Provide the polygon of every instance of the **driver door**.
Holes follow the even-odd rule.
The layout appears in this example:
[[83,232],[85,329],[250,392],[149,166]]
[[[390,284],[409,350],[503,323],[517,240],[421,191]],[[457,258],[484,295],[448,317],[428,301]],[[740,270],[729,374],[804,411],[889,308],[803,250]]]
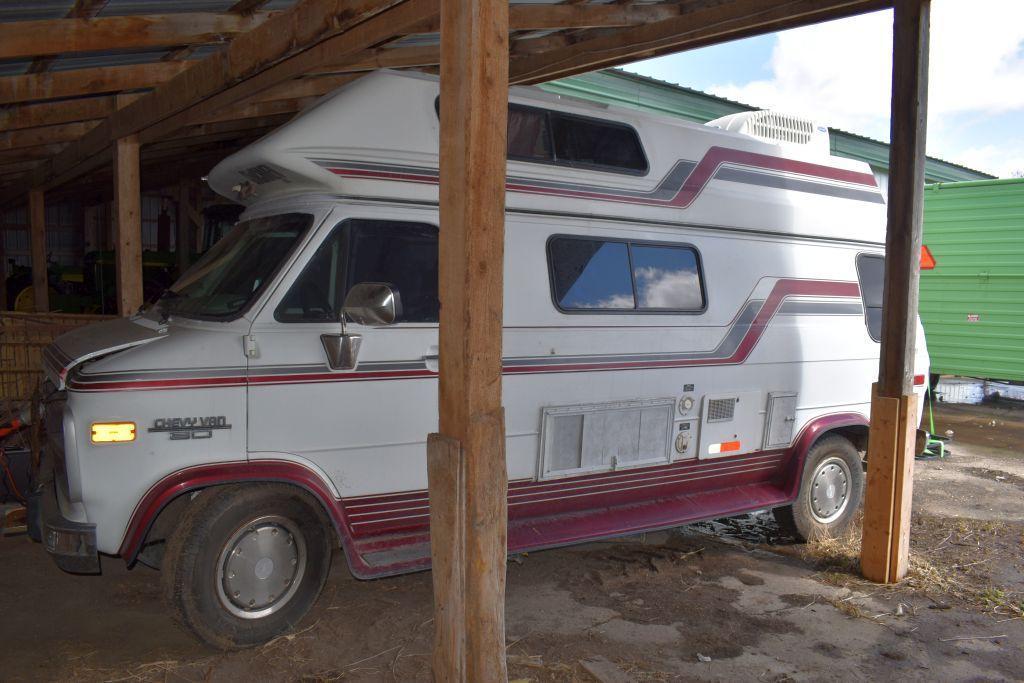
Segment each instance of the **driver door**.
[[[311,256],[295,264],[302,272],[264,308],[252,329],[259,355],[248,362],[249,449],[251,458],[287,458],[321,470],[344,497],[399,490],[421,489],[426,487],[425,436],[436,429],[437,413],[436,355],[438,310],[437,285],[437,227],[421,221],[349,218],[334,225],[319,245],[310,246]],[[345,332],[362,336],[355,368],[331,369],[321,336],[341,334],[342,303],[352,286],[367,282],[385,283],[397,292],[402,306],[394,324],[382,328],[345,323]]]

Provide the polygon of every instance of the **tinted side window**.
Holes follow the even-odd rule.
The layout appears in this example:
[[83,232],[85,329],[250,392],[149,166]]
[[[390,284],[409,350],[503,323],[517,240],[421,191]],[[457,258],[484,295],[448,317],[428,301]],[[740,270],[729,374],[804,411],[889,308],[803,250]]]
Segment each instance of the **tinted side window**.
[[704,308],[704,298],[698,268],[696,252],[690,248],[635,244],[631,246],[633,273],[636,290],[637,307],[641,309],[684,310],[700,310]]
[[525,160],[552,161],[551,138],[547,115],[543,110],[511,105],[508,112],[508,140],[507,153],[510,158]]
[[397,322],[437,322],[439,309],[437,290],[437,228],[428,224],[359,219],[342,222],[322,244],[275,311],[275,318],[282,322],[315,322],[339,320],[345,296],[353,285],[364,282],[384,282],[397,289],[402,302],[402,315]]
[[560,114],[552,112],[552,125],[556,159],[586,165],[612,167],[641,172],[647,170],[647,163],[635,131],[628,127]]
[[275,312],[275,318],[282,322],[313,322],[339,320],[341,306],[340,293],[343,273],[344,233],[339,225],[318,250],[289,290]]
[[567,238],[555,238],[549,244],[549,256],[556,301],[561,308],[581,310],[594,309],[633,309],[635,305],[629,267],[628,247],[626,243]]
[[680,312],[696,312],[705,309],[705,300],[698,255],[694,249],[684,246],[561,237],[550,239],[548,249],[549,265],[555,302],[562,310]]
[[[508,112],[507,143],[507,157],[514,160],[595,167],[601,170],[635,173],[644,173],[649,169],[642,145],[635,130],[626,124],[564,113],[530,106],[510,104]],[[440,96],[435,101],[435,109],[440,119]]]
[[438,277],[438,232],[436,227],[427,224],[360,220],[350,221],[349,253],[346,291],[354,285],[365,282],[380,282],[389,284],[398,290],[402,305],[402,313],[397,322],[437,322],[439,318]]
[[857,263],[858,276],[863,305],[865,310],[865,320],[869,336],[876,342],[880,341],[881,334],[882,307],[884,279],[884,257],[865,255],[858,256]]

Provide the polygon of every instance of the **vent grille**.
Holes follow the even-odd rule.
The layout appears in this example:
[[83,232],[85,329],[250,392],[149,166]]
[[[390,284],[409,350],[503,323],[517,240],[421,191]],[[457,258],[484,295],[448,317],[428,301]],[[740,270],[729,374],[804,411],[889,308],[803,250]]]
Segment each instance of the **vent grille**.
[[736,398],[725,398],[723,399],[714,399],[709,401],[708,408],[707,422],[711,423],[716,422],[725,422],[730,421],[734,418]]
[[754,114],[747,122],[747,133],[763,139],[789,143],[806,144],[810,141],[814,133],[814,124],[809,120],[774,112],[762,111]]

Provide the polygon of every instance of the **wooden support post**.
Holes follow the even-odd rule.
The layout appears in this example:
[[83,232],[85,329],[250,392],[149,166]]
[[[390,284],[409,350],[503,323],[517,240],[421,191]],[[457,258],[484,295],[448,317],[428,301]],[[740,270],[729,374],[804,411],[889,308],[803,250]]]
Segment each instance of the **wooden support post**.
[[36,313],[49,312],[48,272],[46,235],[45,204],[44,191],[40,189],[35,189],[29,192],[29,214],[31,257],[34,309]]
[[432,435],[428,443],[435,612],[434,675],[435,681],[506,681],[504,596],[507,549],[507,478],[501,386],[502,364],[504,201],[508,81],[508,3],[504,0],[441,0],[440,191],[440,242],[439,435]]
[[879,380],[874,387],[868,453],[868,470],[861,558],[862,572],[866,578],[883,583],[900,582],[908,570],[910,520],[915,434],[918,409],[913,383],[917,319],[925,148],[930,0],[895,0],[894,11],[893,67],[889,191],[881,350]]
[[8,310],[7,273],[6,239],[7,232],[6,217],[6,212],[0,209],[0,311]]
[[129,316],[136,312],[143,302],[141,226],[141,205],[139,141],[136,135],[116,140],[114,156],[114,190],[116,281],[118,309],[119,316]]
[[178,188],[178,195],[176,219],[176,257],[179,275],[185,272],[191,263],[192,243],[191,237],[193,233],[189,209],[188,186],[185,181],[180,181]]

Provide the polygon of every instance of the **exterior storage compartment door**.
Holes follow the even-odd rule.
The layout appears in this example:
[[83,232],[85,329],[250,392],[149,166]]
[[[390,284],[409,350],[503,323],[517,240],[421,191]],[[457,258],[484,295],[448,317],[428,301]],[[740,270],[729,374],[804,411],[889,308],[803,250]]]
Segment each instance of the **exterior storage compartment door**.
[[797,394],[789,392],[771,392],[768,397],[766,413],[765,436],[763,447],[765,450],[788,447],[792,441],[797,401]]
[[670,439],[675,402],[672,398],[598,404],[546,407],[542,411],[541,456],[541,478],[547,478],[619,469],[640,465],[668,462],[670,455]]

